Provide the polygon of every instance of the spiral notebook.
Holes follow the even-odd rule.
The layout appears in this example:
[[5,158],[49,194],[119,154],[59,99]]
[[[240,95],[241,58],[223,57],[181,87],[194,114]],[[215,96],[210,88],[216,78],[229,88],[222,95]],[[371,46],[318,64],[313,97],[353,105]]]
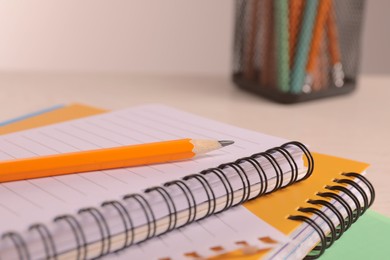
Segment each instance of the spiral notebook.
[[[57,256],[73,258],[94,258],[133,245],[130,251],[135,258],[158,258],[162,255],[180,257],[194,249],[208,256],[219,253],[218,248],[221,242],[226,250],[232,250],[241,246],[235,242],[245,239],[263,250],[288,241],[288,237],[244,208],[238,207],[213,217],[208,216],[239,204],[251,198],[271,192],[308,177],[312,170],[312,162],[309,151],[301,144],[234,127],[196,116],[164,106],[153,105],[119,111],[1,136],[0,141],[0,160],[20,158],[135,143],[177,138],[188,136],[202,138],[234,139],[237,143],[232,148],[214,152],[191,161],[71,175],[6,183],[0,185],[0,206],[2,224],[0,250],[1,258],[12,259],[48,258]],[[153,250],[146,250],[148,243],[137,243],[158,235],[158,239],[153,240]],[[180,228],[168,235],[160,235],[196,220],[195,224]],[[302,157],[307,157],[308,167],[304,167]],[[207,217],[204,221],[197,221]]]
[[[40,126],[58,121],[58,114],[64,120],[74,117],[80,117],[102,112],[102,110],[96,109],[89,107],[77,105],[72,105],[44,115],[32,118],[0,128],[0,133],[7,133],[24,129]],[[367,166],[360,163],[322,155],[314,154],[317,165],[317,169],[309,180],[315,183],[331,182],[332,176],[337,177],[342,170],[349,171],[347,170],[361,171]],[[286,224],[281,216],[286,216],[287,213],[292,214],[295,212],[287,205],[296,203],[296,205],[305,205],[304,201],[294,200],[287,204],[278,204],[281,210],[273,214],[267,214],[269,213],[269,204],[262,205],[261,202],[265,198],[253,200],[253,202],[244,204],[258,216],[271,219],[270,223],[287,233],[296,228],[296,226],[282,229]],[[222,259],[237,259],[237,257],[245,257],[245,259],[258,259],[262,256],[264,257],[268,251],[263,250],[259,253],[251,255],[243,255],[241,251],[237,251],[227,254],[221,255]],[[277,195],[287,197],[296,197],[297,192],[304,187],[300,187],[302,184],[297,185],[283,190],[283,194]],[[125,250],[122,254],[116,255],[115,258],[120,258],[127,259],[132,255],[131,250]],[[267,199],[271,205],[278,202],[277,197],[272,200],[272,197],[277,194],[273,194],[272,196],[268,196]],[[248,246],[248,241],[242,240],[237,244],[244,246]],[[329,181],[318,181],[318,176],[325,176]],[[158,248],[158,245],[152,243],[146,248],[154,249]],[[220,246],[213,248],[220,252],[228,249]],[[193,250],[191,256],[202,255]],[[366,223],[371,215],[365,217]],[[336,244],[340,249],[344,245]],[[329,165],[334,165],[335,167],[329,169]],[[276,218],[277,221],[272,222],[272,218]],[[378,223],[371,224],[370,227],[374,225],[378,226]],[[371,239],[373,243],[377,243],[375,240]],[[276,242],[269,239],[268,242]],[[321,168],[323,172],[317,170]],[[265,215],[261,211],[268,213]],[[359,227],[360,223],[355,226]],[[370,245],[369,241],[365,242]],[[311,186],[311,183],[306,184]],[[316,188],[311,189],[316,191]]]
[[[264,258],[277,259],[300,259],[308,255],[312,258],[318,257],[338,239],[359,219],[373,203],[375,196],[375,192],[370,182],[363,176],[368,165],[360,162],[314,153],[313,155],[316,165],[316,169],[310,178],[303,182],[267,197],[267,199],[248,202],[246,207],[285,234],[288,234],[291,240],[259,255]],[[265,209],[275,208],[273,214],[265,214]],[[273,205],[278,205],[277,209]]]

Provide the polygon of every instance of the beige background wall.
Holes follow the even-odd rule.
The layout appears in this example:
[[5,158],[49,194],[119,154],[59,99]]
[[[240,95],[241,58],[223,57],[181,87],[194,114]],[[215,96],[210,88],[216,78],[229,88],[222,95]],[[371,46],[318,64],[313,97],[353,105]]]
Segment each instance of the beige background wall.
[[361,69],[363,73],[390,74],[390,17],[389,13],[390,9],[390,1],[386,0],[367,0],[366,16],[363,29],[364,36],[362,44],[363,49],[362,56],[362,64]]
[[[80,71],[115,71],[136,73],[228,75],[230,71],[234,9],[233,0],[166,0],[162,1],[142,0],[113,0],[109,1],[97,0],[55,0],[15,1],[0,1],[0,70],[28,70],[39,71],[43,70]],[[369,1],[367,10],[362,68],[364,73],[390,73],[390,57],[388,49],[390,38],[388,26],[390,19],[386,13],[390,8],[390,1],[384,0]]]

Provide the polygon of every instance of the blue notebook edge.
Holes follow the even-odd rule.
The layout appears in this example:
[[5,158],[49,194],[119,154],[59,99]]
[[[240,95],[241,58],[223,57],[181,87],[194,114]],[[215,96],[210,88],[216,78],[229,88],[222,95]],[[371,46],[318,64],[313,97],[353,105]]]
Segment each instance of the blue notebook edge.
[[42,114],[56,110],[65,106],[64,104],[60,104],[56,105],[39,110],[29,113],[13,118],[0,122],[0,127],[11,124],[16,122],[25,120],[25,119],[40,115]]

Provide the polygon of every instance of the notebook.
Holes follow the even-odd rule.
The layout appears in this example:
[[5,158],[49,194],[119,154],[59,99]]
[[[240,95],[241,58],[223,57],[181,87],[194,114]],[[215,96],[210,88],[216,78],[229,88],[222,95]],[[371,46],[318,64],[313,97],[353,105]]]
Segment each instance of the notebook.
[[[270,248],[287,241],[288,237],[243,207],[239,206],[213,217],[208,216],[239,204],[246,200],[279,189],[309,176],[312,170],[312,161],[309,153],[303,145],[295,142],[286,144],[286,140],[234,127],[160,105],[149,105],[109,113],[6,135],[0,136],[0,159],[4,160],[128,144],[186,137],[201,138],[234,139],[236,143],[232,148],[216,151],[191,161],[71,175],[6,183],[0,185],[0,206],[2,222],[8,224],[0,229],[2,236],[0,251],[2,258],[42,258],[58,256],[73,258],[94,258],[133,244],[129,252],[136,258],[181,257],[193,250],[207,256],[219,253],[218,247],[221,242],[227,251],[242,247],[235,242],[245,239],[261,249]],[[160,234],[154,242],[137,243]],[[208,217],[184,228],[180,226]],[[153,243],[153,250],[145,250],[149,243]],[[308,167],[304,167],[303,157],[307,157]],[[177,228],[177,230],[163,236],[161,234]],[[144,189],[159,186],[145,192]],[[257,156],[247,157],[260,152]]]
[[[351,161],[344,160],[328,156],[314,154],[318,167],[318,162],[317,157],[321,158],[321,161],[324,161],[324,165],[319,168],[327,169],[330,165],[337,164],[338,166],[334,168],[338,169],[337,173],[329,173],[332,171],[324,171],[323,175],[329,175],[329,177],[332,175],[337,176],[341,169],[345,169],[354,170],[358,171],[363,169],[367,165]],[[227,254],[221,255],[221,259],[259,259],[259,257],[264,256],[265,252],[255,253],[258,249],[249,251],[245,250],[246,254],[244,255],[242,251],[237,251]],[[32,126],[36,126],[40,124],[44,119],[39,117],[39,120],[35,120],[35,117],[25,121],[26,124],[21,126],[17,124],[10,125],[6,127],[0,128],[0,132],[4,133],[5,132],[15,131],[23,129],[29,127],[28,123]],[[363,217],[363,220],[358,222],[354,224],[353,232],[359,233],[359,227],[365,223],[370,222],[371,224],[370,226],[378,227],[387,222],[381,221],[379,225],[377,218],[373,219],[371,211]],[[81,112],[85,111],[89,111],[91,114],[101,112],[100,110],[93,110],[93,108],[80,106],[70,106],[63,109],[65,111],[56,111],[60,113],[66,112],[67,108],[71,112],[78,110]],[[339,241],[330,249],[328,249],[329,253],[332,253],[333,249],[342,248],[346,242],[350,233],[345,233]],[[378,248],[382,245],[384,240],[378,239],[375,240],[374,235],[370,239],[366,239],[360,236],[362,243],[370,244],[376,244]],[[297,187],[290,187],[283,190],[285,197],[291,197],[296,193],[299,188]],[[260,201],[265,199],[261,198],[253,201],[254,207],[260,209],[252,211],[261,218],[262,214],[260,213],[262,205],[261,205]],[[317,169],[314,174],[310,180],[322,175],[323,174],[317,174]],[[126,259],[128,251],[123,251],[125,252],[119,255],[125,259]],[[278,223],[272,223],[276,226],[283,226],[283,221]],[[239,244],[244,246],[248,243],[244,240],[239,242]],[[386,237],[386,232],[382,228],[382,238]],[[247,203],[248,207],[249,209],[253,208],[251,203]],[[332,254],[337,256],[341,250],[339,250]],[[359,251],[355,249],[353,252],[357,255]],[[283,216],[286,210],[281,210]],[[354,243],[349,242],[352,248]],[[284,205],[283,204],[278,206],[280,207]],[[266,204],[265,208],[269,207]],[[340,245],[340,242],[345,243]],[[267,199],[271,198],[269,195]],[[354,254],[349,253],[350,256]],[[153,245],[150,247],[153,249]],[[118,259],[118,256],[114,257]],[[276,194],[270,195],[275,196]],[[383,250],[378,253],[385,251]],[[327,256],[325,253],[325,257]]]

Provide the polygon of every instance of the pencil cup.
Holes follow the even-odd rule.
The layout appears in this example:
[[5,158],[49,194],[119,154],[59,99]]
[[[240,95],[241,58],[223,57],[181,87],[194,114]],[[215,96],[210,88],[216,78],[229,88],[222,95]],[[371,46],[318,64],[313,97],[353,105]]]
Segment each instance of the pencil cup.
[[360,39],[364,5],[365,0],[236,0],[236,5],[233,80],[239,87],[281,103],[294,103],[348,93],[355,89],[359,66]]

